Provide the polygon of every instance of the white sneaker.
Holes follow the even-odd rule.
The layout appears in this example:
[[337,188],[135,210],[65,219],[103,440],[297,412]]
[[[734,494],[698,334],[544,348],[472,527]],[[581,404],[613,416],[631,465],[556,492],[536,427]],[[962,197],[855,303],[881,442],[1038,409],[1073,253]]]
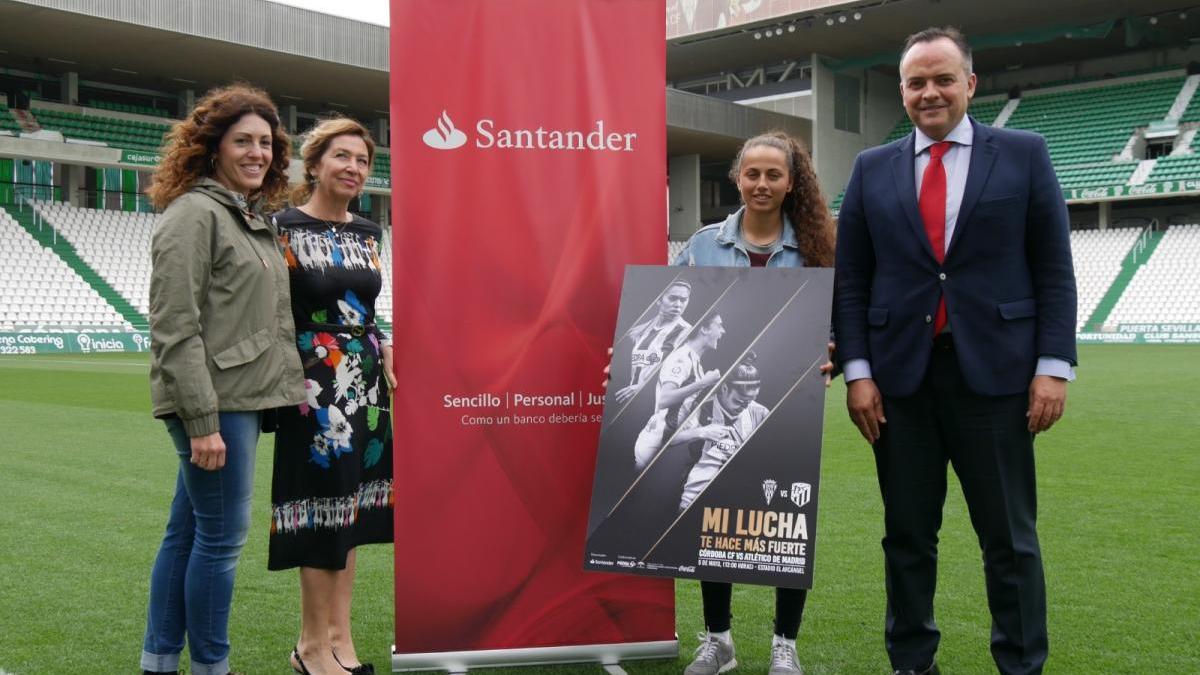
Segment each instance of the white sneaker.
[[697,636],[701,641],[694,659],[684,671],[684,675],[719,675],[736,667],[737,663],[732,639],[723,639],[705,631]]
[[771,665],[768,675],[803,675],[803,670],[799,663],[794,640],[788,640],[778,635],[774,635],[772,643],[771,654]]

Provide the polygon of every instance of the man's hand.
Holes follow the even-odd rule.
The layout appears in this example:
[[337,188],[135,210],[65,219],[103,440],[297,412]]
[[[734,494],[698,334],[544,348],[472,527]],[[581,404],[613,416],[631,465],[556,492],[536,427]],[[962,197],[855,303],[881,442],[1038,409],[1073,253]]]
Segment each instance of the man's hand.
[[835,350],[835,343],[830,341],[827,345],[829,359],[824,364],[820,366],[820,371],[824,376],[825,387],[830,389],[832,381],[832,372],[834,368],[834,365],[832,361]]
[[847,407],[851,420],[858,428],[863,437],[873,445],[880,437],[880,424],[886,424],[882,403],[882,398],[872,378],[863,378],[847,383]]
[[221,469],[225,464],[226,448],[219,432],[203,436],[190,438],[191,452],[191,463],[204,470],[213,471]]
[[1067,381],[1061,378],[1047,375],[1038,375],[1033,378],[1029,392],[1029,408],[1026,414],[1028,421],[1028,430],[1032,433],[1039,433],[1048,430],[1061,418],[1064,411],[1067,386]]

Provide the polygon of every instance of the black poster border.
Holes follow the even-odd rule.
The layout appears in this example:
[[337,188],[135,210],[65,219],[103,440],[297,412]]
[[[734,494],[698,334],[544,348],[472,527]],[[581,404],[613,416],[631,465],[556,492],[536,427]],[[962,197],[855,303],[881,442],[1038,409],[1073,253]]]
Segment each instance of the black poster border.
[[584,556],[586,570],[800,588],[811,588],[816,544],[825,389],[820,367],[827,359],[833,274],[830,269],[740,268],[629,266],[626,271],[614,340],[612,377],[605,401]]

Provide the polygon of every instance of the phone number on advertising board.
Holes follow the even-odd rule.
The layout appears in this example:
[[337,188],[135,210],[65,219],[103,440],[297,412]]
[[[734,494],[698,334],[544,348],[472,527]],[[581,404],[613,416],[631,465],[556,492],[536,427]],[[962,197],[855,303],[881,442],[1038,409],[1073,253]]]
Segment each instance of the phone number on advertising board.
[[0,354],[37,354],[37,351],[35,347],[27,345],[21,345],[17,346],[11,345],[0,345]]

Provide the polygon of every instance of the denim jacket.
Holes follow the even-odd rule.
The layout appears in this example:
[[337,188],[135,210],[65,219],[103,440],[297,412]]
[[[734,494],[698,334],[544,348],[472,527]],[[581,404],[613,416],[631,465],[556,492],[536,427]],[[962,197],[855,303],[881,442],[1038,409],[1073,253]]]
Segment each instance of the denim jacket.
[[[705,266],[750,267],[750,258],[739,236],[740,222],[745,209],[744,207],[727,217],[723,223],[716,223],[702,228],[693,234],[672,264],[678,266]],[[803,267],[804,263],[790,219],[785,214],[781,248],[770,256],[767,267]]]

